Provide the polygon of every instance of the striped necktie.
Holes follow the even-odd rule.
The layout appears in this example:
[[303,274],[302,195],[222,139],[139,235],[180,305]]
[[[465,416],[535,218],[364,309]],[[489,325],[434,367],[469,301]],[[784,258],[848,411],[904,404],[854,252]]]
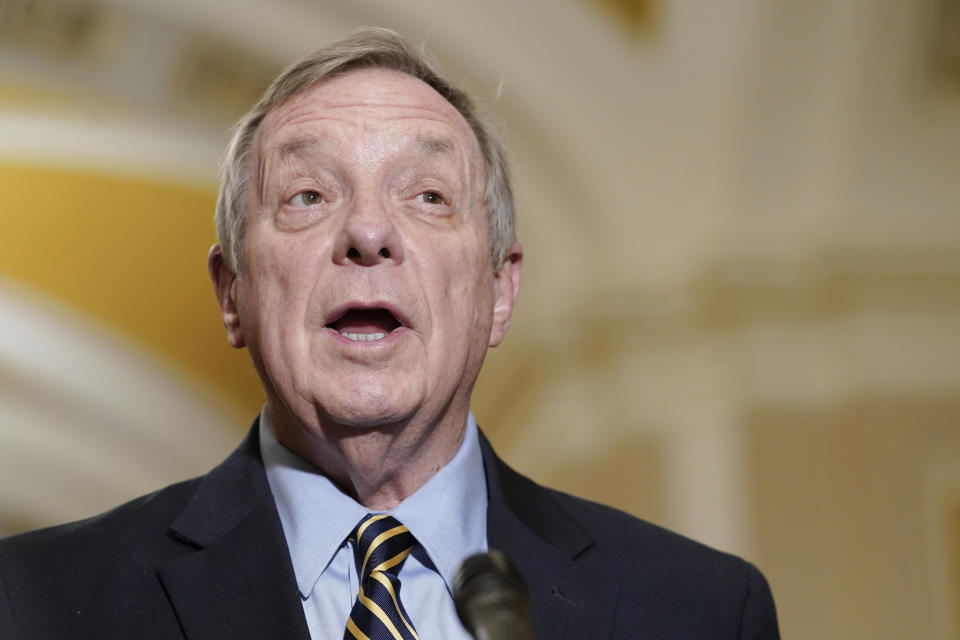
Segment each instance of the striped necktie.
[[354,542],[354,554],[359,576],[359,594],[348,619],[343,640],[420,640],[400,601],[400,583],[397,576],[404,561],[416,543],[415,539],[405,526],[388,514],[368,514],[360,522],[351,534],[350,540]]

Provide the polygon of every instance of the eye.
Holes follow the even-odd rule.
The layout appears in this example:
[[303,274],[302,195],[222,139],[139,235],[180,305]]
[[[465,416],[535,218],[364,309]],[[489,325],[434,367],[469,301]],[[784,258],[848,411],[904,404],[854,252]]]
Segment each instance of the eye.
[[436,205],[447,204],[442,195],[434,191],[426,191],[417,195],[416,198],[427,204]]
[[307,190],[297,194],[290,200],[290,204],[297,206],[311,206],[323,202],[324,198],[320,193],[314,190]]

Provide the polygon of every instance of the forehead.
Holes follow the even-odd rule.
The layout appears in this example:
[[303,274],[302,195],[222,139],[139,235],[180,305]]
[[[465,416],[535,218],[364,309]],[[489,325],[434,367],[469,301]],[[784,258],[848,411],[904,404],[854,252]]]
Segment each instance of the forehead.
[[269,112],[259,128],[256,147],[260,157],[281,152],[305,137],[310,137],[318,130],[349,127],[360,133],[379,128],[408,129],[422,139],[425,134],[450,141],[475,169],[482,170],[479,145],[471,127],[457,109],[426,83],[408,74],[386,68],[371,68],[355,70],[320,81]]

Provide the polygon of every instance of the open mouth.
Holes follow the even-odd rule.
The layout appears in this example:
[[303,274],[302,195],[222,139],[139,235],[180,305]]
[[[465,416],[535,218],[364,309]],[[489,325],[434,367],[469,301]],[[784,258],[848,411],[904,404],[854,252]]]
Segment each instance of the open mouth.
[[356,341],[374,341],[383,339],[392,331],[403,326],[393,313],[384,308],[360,309],[352,308],[347,310],[341,315],[326,326],[336,331],[348,339]]

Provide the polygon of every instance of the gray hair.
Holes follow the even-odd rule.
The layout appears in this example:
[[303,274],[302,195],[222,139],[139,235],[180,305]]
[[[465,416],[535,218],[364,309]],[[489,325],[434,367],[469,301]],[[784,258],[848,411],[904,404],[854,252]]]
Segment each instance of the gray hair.
[[236,273],[240,262],[245,213],[246,189],[251,172],[250,167],[256,133],[261,123],[269,112],[324,79],[358,69],[377,67],[395,70],[422,80],[453,105],[468,123],[477,139],[483,158],[486,184],[483,198],[487,211],[491,250],[495,268],[499,268],[515,238],[514,204],[503,144],[495,129],[479,111],[470,97],[443,78],[433,66],[396,32],[382,28],[364,28],[345,39],[319,50],[286,68],[273,82],[253,108],[236,123],[221,166],[221,182],[215,216],[216,228],[226,266]]

